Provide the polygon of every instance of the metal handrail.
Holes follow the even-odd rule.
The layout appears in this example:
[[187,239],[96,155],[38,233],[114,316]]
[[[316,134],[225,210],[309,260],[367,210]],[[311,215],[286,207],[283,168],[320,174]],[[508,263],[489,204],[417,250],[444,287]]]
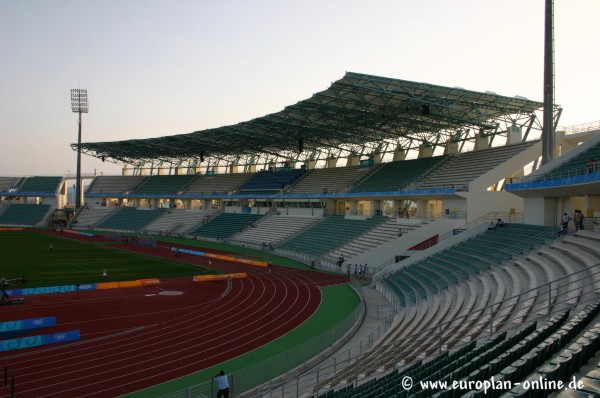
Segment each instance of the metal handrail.
[[[587,171],[587,167],[583,168],[574,168],[558,173],[549,173],[530,175],[537,170],[535,162],[534,164],[525,169],[518,175],[506,179],[508,183],[512,184],[530,181],[547,180],[570,177],[577,175],[585,174]],[[600,130],[600,121],[596,122],[578,125],[565,128],[565,135],[571,135],[583,133],[584,137],[598,133]],[[550,158],[551,161],[566,154],[580,147],[576,145],[565,150],[565,149],[561,147],[555,149]],[[550,178],[546,178],[549,174]]]
[[[364,371],[363,363],[369,359],[397,349],[400,345],[417,347],[424,341],[430,341],[430,349],[434,351],[431,355],[458,348],[478,339],[492,336],[500,332],[511,330],[589,302],[597,300],[595,295],[574,303],[569,303],[569,293],[578,293],[586,288],[593,290],[597,289],[597,284],[593,279],[600,279],[600,263],[590,267],[535,287],[495,303],[490,304],[454,319],[421,330],[408,336],[402,338],[402,342],[395,341],[386,345],[379,346],[370,352],[357,357],[348,359],[346,367],[347,374],[355,376],[353,380],[346,379],[346,385],[356,385],[370,379],[354,372],[354,368],[359,368]],[[409,366],[415,360],[406,362],[400,366],[396,364],[403,362],[399,356],[391,360],[391,365],[386,373],[375,376],[380,377],[395,370]],[[562,296],[564,300],[552,302],[552,292],[567,285],[567,290]],[[470,323],[469,319],[473,319],[469,328],[473,333],[464,333],[456,326]],[[456,336],[461,342],[449,347],[445,342]],[[317,396],[333,388],[325,388],[312,390]],[[379,368],[384,367],[386,363],[376,362]],[[524,305],[528,302],[533,303],[528,310]],[[524,322],[520,321],[523,316],[529,318]],[[513,301],[517,302],[513,307],[509,304]],[[578,280],[571,279],[578,274]],[[570,287],[578,282],[580,286]],[[506,326],[514,322],[515,326]],[[313,380],[320,380],[317,376]],[[525,310],[528,314],[522,315]],[[592,275],[591,279],[587,273]],[[452,334],[447,333],[454,330]]]
[[[600,286],[600,263],[520,292],[497,302],[485,305],[453,319],[414,332],[398,341],[374,347],[367,352],[345,358],[337,356],[334,364],[326,367],[320,367],[291,381],[266,383],[261,387],[244,387],[243,377],[255,379],[261,374],[260,369],[269,369],[276,365],[263,363],[254,365],[252,369],[235,372],[237,390],[234,396],[263,397],[297,397],[309,393],[318,395],[333,387],[314,388],[341,371],[353,376],[352,380],[347,380],[347,385],[356,385],[370,379],[354,369],[360,368],[362,362],[383,356],[383,353],[398,349],[401,345],[417,347],[425,341],[432,355],[460,347],[472,341],[494,335],[502,331],[511,330],[529,323],[566,310],[596,299],[595,295],[587,295],[588,292],[597,290]],[[161,398],[191,397],[211,393],[204,389],[212,384],[208,382],[163,396]],[[410,361],[398,366],[403,361],[393,357],[388,372],[410,365]],[[403,308],[407,312],[413,309],[417,310],[422,303],[418,302]],[[283,357],[287,357],[292,353],[287,353],[278,358],[275,363],[281,362]],[[468,332],[457,328],[461,325],[467,325]],[[379,283],[378,289],[386,290],[384,283]],[[386,365],[382,362],[376,362],[379,367]],[[388,289],[386,296],[393,295]],[[244,393],[250,390],[254,393]],[[325,335],[331,334],[328,330]],[[378,373],[377,377],[384,376]]]

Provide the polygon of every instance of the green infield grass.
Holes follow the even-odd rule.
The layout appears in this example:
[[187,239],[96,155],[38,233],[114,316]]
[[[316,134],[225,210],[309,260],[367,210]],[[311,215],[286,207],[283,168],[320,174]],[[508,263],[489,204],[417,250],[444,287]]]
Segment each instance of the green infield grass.
[[[0,275],[10,279],[24,276],[27,280],[25,287],[53,286],[114,281],[123,281],[150,278],[167,278],[191,276],[209,273],[209,270],[192,265],[114,249],[119,243],[104,244],[86,243],[60,237],[27,231],[0,232],[0,252],[2,256],[2,265],[0,269]],[[109,277],[104,278],[102,274],[105,268]]]

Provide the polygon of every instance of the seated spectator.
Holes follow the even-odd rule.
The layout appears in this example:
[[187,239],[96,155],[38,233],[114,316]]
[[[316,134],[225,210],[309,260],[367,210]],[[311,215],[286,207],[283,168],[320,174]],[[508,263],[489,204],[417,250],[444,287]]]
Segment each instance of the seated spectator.
[[498,218],[496,226],[499,227],[504,227],[505,225],[504,221],[500,218]]
[[591,159],[589,159],[587,167],[587,172],[590,173],[594,172],[596,168],[596,163],[593,158]]

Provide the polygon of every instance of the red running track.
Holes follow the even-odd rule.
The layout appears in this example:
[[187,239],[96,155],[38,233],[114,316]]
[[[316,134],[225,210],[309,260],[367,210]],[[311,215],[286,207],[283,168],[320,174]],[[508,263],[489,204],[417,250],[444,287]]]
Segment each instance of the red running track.
[[[314,313],[321,301],[320,285],[343,283],[345,279],[336,275],[290,269],[275,266],[271,269],[213,260],[212,268],[222,268],[224,272],[247,271],[249,278],[221,282],[199,283],[187,278],[168,279],[156,286],[34,296],[28,296],[25,306],[4,306],[0,312],[0,321],[56,316],[58,325],[42,332],[81,330],[81,341],[72,343],[3,353],[2,362],[8,366],[16,381],[16,396],[21,397],[114,397],[154,385],[210,367],[259,347],[281,336],[299,325]],[[124,249],[173,258],[168,247],[150,248],[133,245],[123,245]],[[185,255],[177,260],[196,264],[207,262],[207,258]],[[0,387],[0,397],[7,397],[10,391]],[[181,292],[181,295],[165,295],[160,292]]]

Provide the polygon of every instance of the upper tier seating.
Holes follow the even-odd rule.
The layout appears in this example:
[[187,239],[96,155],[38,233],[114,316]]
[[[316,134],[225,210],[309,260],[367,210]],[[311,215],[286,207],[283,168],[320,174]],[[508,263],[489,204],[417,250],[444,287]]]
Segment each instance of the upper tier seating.
[[132,192],[134,188],[147,178],[144,176],[97,176],[87,190],[87,194],[122,194]]
[[356,219],[346,219],[344,215],[333,215],[326,218],[280,245],[280,249],[306,253],[319,257],[324,255],[332,251],[347,242],[375,227],[386,220],[385,217],[377,216],[364,220]]
[[416,179],[445,160],[446,156],[433,157],[391,162],[385,164],[362,182],[352,189],[353,192],[375,192],[398,191],[403,189]]
[[353,186],[357,181],[365,177],[374,168],[362,168],[358,166],[348,166],[344,167],[338,167],[318,169],[311,170],[288,191],[291,193],[297,194],[306,193],[335,193],[347,190]]
[[[559,165],[550,171],[535,177],[533,180],[536,181],[549,180],[564,177],[571,177],[575,175],[588,173],[600,170],[600,146],[600,142],[599,142],[578,155]],[[592,159],[595,164],[590,168],[588,162]]]
[[226,194],[238,190],[243,183],[253,175],[249,173],[229,173],[227,174],[201,175],[186,188],[185,194],[198,194],[202,195],[219,194]]
[[240,189],[240,193],[275,193],[292,184],[306,172],[302,169],[293,169],[291,170],[287,170],[271,171],[265,170],[255,173]]
[[210,237],[216,239],[223,239],[228,238],[240,232],[246,228],[248,228],[254,223],[261,219],[264,215],[260,214],[234,213],[222,213],[213,218],[206,223],[191,231],[190,235],[205,237]]
[[416,184],[416,189],[447,188],[453,188],[463,190],[467,188],[469,183],[523,151],[535,143],[533,140],[528,142],[486,149],[469,152],[453,155],[439,168],[433,173],[429,173],[422,182]]
[[133,193],[137,195],[150,194],[154,194],[177,195],[183,192],[187,187],[197,176],[195,175],[175,175],[171,176],[167,175],[157,175],[148,177],[139,185],[135,189]]
[[0,177],[0,192],[7,192],[11,190],[12,189],[16,189],[19,178],[15,177]]
[[131,207],[122,207],[107,219],[97,226],[100,229],[104,229],[128,231],[141,231],[145,226],[168,210],[160,208],[156,209],[139,209]]
[[51,206],[47,204],[8,204],[0,214],[0,225],[10,226],[8,225],[19,226],[34,226],[43,220]]
[[27,177],[17,190],[19,192],[51,193],[55,193],[57,191],[59,184],[62,180],[62,177],[47,176],[43,177]]

